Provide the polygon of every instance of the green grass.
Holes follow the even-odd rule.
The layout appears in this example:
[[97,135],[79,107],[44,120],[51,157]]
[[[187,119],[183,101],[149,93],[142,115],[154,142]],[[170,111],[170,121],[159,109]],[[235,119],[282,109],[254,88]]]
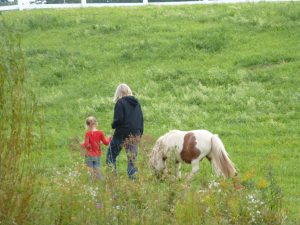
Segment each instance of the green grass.
[[[84,135],[84,120],[89,114],[97,117],[106,135],[111,134],[110,124],[113,116],[113,106],[112,99],[116,86],[123,81],[130,86],[142,104],[145,118],[145,147],[140,150],[139,164],[146,164],[146,156],[157,137],[172,129],[190,130],[195,129],[206,129],[220,135],[232,159],[242,176],[249,173],[254,174],[257,180],[267,175],[270,168],[283,192],[283,206],[288,212],[288,223],[300,222],[300,196],[299,138],[300,130],[299,102],[300,66],[300,3],[259,4],[159,7],[83,9],[55,10],[38,10],[1,13],[5,20],[20,36],[25,58],[28,77],[25,84],[32,89],[44,111],[43,134],[46,139],[46,148],[42,149],[43,155],[33,156],[35,160],[42,162],[39,169],[44,178],[41,178],[43,193],[56,188],[48,177],[55,177],[55,171],[63,171],[81,161],[77,153],[69,151],[68,145],[71,137]],[[203,162],[200,168],[200,172],[193,181],[194,188],[207,184],[213,175],[208,162]],[[144,168],[145,180],[146,185],[139,184],[147,190],[168,189],[167,185],[151,181],[148,168]],[[119,159],[120,175],[125,174],[126,159],[123,152]],[[59,215],[53,211],[51,219]],[[183,170],[186,172],[191,168],[184,166]],[[162,198],[163,194],[159,192],[156,197]]]

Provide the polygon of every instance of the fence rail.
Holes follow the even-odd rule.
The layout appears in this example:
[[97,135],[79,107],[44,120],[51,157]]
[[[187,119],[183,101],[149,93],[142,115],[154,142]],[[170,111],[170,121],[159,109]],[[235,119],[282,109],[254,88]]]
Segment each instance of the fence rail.
[[179,1],[173,2],[175,1],[170,0],[170,2],[153,2],[146,0],[142,0],[142,2],[126,3],[87,3],[86,0],[80,0],[80,3],[73,3],[51,4],[32,4],[27,0],[17,0],[17,4],[9,5],[0,5],[0,11],[17,10],[43,9],[66,8],[73,8],[96,7],[126,7],[135,6],[158,5],[181,5],[204,4],[215,4],[238,3],[247,3],[270,2],[299,2],[300,0],[212,0],[190,1]]

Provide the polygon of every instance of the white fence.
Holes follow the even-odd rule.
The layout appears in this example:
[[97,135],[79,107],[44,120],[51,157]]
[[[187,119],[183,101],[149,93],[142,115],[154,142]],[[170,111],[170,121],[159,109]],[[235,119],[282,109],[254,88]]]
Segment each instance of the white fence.
[[86,0],[81,0],[81,3],[51,4],[32,4],[27,0],[18,0],[18,4],[4,6],[0,6],[0,11],[15,10],[41,9],[65,8],[71,8],[94,7],[117,7],[121,6],[126,7],[131,6],[135,6],[158,5],[180,5],[203,4],[213,4],[236,3],[247,3],[268,2],[299,2],[299,0],[211,0],[191,1],[187,1],[171,2],[172,0],[169,2],[148,2],[148,0],[141,0],[144,2],[130,3],[87,3]]

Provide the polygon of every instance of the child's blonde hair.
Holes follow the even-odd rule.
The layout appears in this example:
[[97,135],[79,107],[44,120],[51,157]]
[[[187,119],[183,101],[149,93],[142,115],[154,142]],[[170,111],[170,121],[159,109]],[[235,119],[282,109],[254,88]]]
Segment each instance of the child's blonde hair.
[[95,117],[91,116],[89,116],[86,120],[86,127],[89,127],[91,125],[97,126],[97,121]]
[[113,98],[114,102],[116,102],[121,98],[125,96],[131,96],[133,95],[131,90],[129,86],[127,84],[123,83],[119,85],[118,86],[115,92],[114,99]]

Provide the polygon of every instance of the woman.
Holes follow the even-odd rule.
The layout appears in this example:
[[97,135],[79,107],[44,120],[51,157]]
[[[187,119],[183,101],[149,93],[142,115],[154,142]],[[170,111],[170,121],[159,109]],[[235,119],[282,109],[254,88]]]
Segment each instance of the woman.
[[143,133],[143,114],[140,105],[138,101],[133,95],[131,90],[127,84],[121,84],[117,87],[114,98],[115,105],[114,112],[114,116],[112,124],[112,128],[116,130],[115,131],[107,152],[106,160],[106,164],[112,164],[116,170],[116,158],[119,154],[123,146],[125,148],[128,160],[128,165],[127,169],[128,177],[132,179],[134,178],[134,174],[138,171],[135,164],[137,156],[138,150],[138,144]]

